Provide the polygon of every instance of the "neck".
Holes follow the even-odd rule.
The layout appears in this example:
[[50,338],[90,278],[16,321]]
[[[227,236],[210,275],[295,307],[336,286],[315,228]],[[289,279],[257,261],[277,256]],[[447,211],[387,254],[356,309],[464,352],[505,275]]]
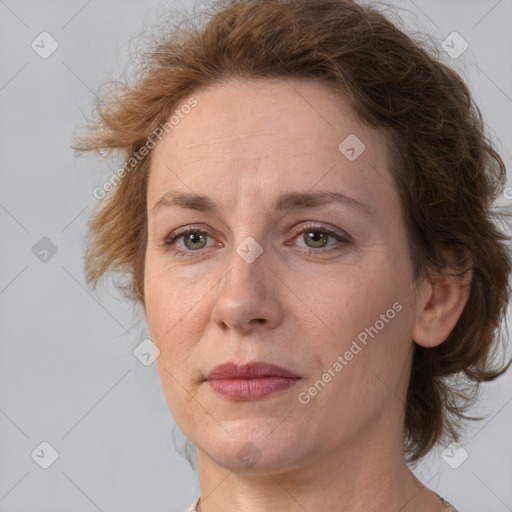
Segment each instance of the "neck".
[[[242,473],[235,473],[217,464],[207,455],[198,449],[197,454],[201,496],[198,512],[268,512],[278,510],[286,510],[290,512],[303,512],[307,510],[332,510],[338,512],[354,512],[364,510],[368,512],[396,511],[405,512],[441,512],[443,506],[437,496],[421,484],[408,468],[403,455],[403,440],[398,435],[395,440],[382,434],[381,425],[374,425],[370,432],[359,433],[340,449],[328,449],[323,452],[318,451],[298,467],[276,470],[268,468]],[[390,439],[386,445],[384,439]]]

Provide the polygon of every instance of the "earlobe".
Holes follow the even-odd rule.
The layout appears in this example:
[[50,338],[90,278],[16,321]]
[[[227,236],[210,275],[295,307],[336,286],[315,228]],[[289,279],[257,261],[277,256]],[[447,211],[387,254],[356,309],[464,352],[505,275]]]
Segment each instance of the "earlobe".
[[470,296],[472,271],[469,267],[464,273],[444,273],[437,276],[433,282],[429,284],[426,291],[418,302],[415,322],[413,328],[412,339],[419,345],[430,348],[437,346],[447,339],[458,321]]

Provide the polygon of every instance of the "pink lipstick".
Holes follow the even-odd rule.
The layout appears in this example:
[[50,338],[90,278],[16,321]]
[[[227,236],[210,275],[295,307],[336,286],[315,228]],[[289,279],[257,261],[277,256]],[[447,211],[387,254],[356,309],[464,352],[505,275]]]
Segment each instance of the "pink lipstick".
[[207,375],[206,379],[213,390],[228,399],[242,401],[258,400],[283,390],[287,389],[297,383],[300,378],[291,372],[278,366],[263,362],[252,362],[239,366],[233,363],[227,363],[216,367]]

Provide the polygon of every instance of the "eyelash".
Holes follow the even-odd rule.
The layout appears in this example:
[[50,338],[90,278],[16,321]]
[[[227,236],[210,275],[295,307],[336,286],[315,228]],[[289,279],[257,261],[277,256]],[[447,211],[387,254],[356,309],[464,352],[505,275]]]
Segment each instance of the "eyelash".
[[[181,249],[171,249],[171,247],[175,241],[189,234],[196,233],[210,236],[206,231],[194,226],[190,226],[183,230],[175,233],[165,239],[163,244],[166,250],[172,252],[179,257],[197,257],[201,250],[201,249],[185,251]],[[341,242],[341,246],[349,244],[351,240],[348,235],[344,236],[324,226],[313,224],[306,224],[300,231],[296,231],[294,238],[309,231],[317,232],[326,234]],[[334,249],[325,249],[321,248],[317,249],[306,248],[301,251],[307,254],[317,254],[335,251],[342,249],[339,246]]]

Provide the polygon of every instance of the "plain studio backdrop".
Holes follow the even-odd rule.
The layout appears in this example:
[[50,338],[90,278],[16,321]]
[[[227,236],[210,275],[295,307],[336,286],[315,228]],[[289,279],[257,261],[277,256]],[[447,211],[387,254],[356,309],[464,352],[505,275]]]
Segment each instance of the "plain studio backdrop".
[[[177,431],[161,390],[155,365],[136,357],[137,348],[148,336],[145,326],[134,321],[133,309],[107,282],[92,294],[84,283],[83,256],[86,222],[97,199],[92,194],[116,169],[114,163],[87,156],[77,159],[70,147],[73,132],[89,113],[99,86],[107,80],[121,78],[141,34],[148,32],[166,11],[183,8],[192,13],[193,3],[131,0],[0,0],[0,131],[1,151],[0,224],[2,232],[0,283],[0,443],[0,512],[181,512],[199,494],[197,475],[178,450],[184,447],[183,435]],[[391,1],[409,33],[422,32],[430,35],[446,60],[465,77],[489,127],[489,135],[511,169],[512,111],[512,34],[510,27],[512,4],[510,0]],[[512,370],[503,377],[483,388],[479,407],[472,412],[488,414],[486,421],[472,423],[460,447],[441,447],[414,470],[425,484],[450,500],[462,512],[504,512],[512,510]],[[458,49],[459,55],[442,50],[445,39]],[[502,201],[512,203],[511,187]]]

